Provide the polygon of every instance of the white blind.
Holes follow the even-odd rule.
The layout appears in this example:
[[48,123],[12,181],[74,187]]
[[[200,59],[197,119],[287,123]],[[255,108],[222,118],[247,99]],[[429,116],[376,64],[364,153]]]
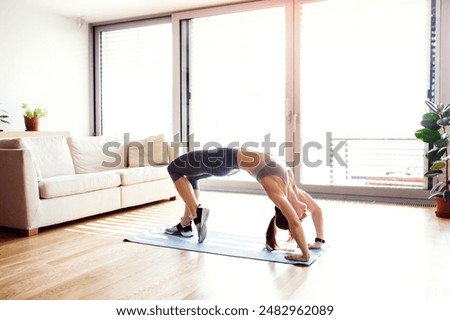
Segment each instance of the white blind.
[[415,140],[414,135],[424,111],[429,79],[430,61],[429,57],[430,39],[430,0],[328,0],[302,4],[301,9],[300,62],[301,130],[303,141],[320,141],[325,146],[326,132],[331,132],[334,138],[349,141],[339,154],[349,158],[349,168],[331,168],[324,165],[316,168],[305,166],[302,170],[302,182],[309,184],[371,185],[373,181],[385,177],[383,185],[390,179],[398,176],[402,181],[410,179],[414,187],[422,187],[423,161],[423,144]]
[[216,142],[223,146],[235,141],[240,147],[245,143],[258,143],[260,148],[266,134],[270,134],[270,139],[275,142],[285,141],[285,122],[286,36],[285,7],[268,8],[192,19],[190,45],[190,79],[192,126],[196,141],[201,143]]
[[101,111],[103,134],[121,133],[128,132],[134,137],[143,137],[158,133],[163,133],[170,137],[172,130],[172,34],[170,23],[163,23],[101,32],[100,59],[100,77]]

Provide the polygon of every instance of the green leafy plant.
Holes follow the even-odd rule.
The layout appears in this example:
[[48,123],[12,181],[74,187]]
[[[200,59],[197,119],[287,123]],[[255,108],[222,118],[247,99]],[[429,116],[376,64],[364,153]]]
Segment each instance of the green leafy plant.
[[8,112],[4,110],[0,110],[0,122],[3,123],[10,124],[8,120],[7,120],[9,117]]
[[422,116],[422,121],[420,122],[423,128],[416,131],[415,134],[416,138],[424,142],[432,145],[432,147],[425,155],[430,163],[430,168],[424,175],[425,177],[432,178],[444,175],[445,179],[440,181],[437,179],[430,192],[430,198],[437,197],[442,197],[446,202],[450,202],[449,179],[449,163],[450,157],[448,156],[449,134],[448,126],[450,125],[450,104],[446,105],[442,104],[436,104],[430,101],[425,101],[430,110]]
[[24,111],[24,116],[30,119],[37,117],[44,117],[48,114],[47,110],[39,107],[34,109],[29,108],[27,104],[23,102],[22,106],[21,106]]

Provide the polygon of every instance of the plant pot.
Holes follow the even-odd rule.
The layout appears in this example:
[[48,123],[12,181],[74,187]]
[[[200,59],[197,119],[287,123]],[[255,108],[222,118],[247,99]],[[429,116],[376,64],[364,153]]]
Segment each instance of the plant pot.
[[38,131],[39,127],[39,117],[35,117],[31,118],[24,117],[25,127],[26,127],[26,131]]
[[450,202],[445,202],[445,200],[441,197],[435,197],[436,206],[436,210],[435,212],[436,216],[443,218],[450,218]]

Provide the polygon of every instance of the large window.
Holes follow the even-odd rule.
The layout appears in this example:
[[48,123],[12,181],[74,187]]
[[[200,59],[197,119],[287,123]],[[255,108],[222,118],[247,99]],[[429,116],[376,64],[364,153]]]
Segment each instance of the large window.
[[[306,3],[300,7],[300,103],[301,135],[303,143],[317,141],[324,147],[320,150],[311,148],[310,157],[303,165],[301,172],[301,182],[305,184],[349,186],[423,188],[424,158],[424,144],[415,138],[414,134],[423,113],[429,87],[430,53],[430,20],[431,6],[429,0],[393,0],[389,1],[367,0],[333,0]],[[331,147],[334,153],[330,153],[324,146]]]
[[96,79],[97,89],[97,119],[96,128],[97,134],[107,135],[129,133],[134,137],[144,137],[148,135],[163,133],[170,137],[172,132],[172,27],[169,19],[159,19],[138,23],[128,23],[96,28],[97,60],[97,75]]

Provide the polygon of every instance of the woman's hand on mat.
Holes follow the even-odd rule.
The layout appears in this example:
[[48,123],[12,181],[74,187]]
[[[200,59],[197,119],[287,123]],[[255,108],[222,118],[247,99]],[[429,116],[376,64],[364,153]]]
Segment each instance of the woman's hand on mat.
[[320,242],[316,242],[312,244],[308,244],[308,248],[314,250],[320,249],[322,247],[322,243]]
[[306,262],[309,260],[309,256],[307,259],[303,254],[288,254],[290,255],[286,255],[285,258],[289,260],[292,260]]

